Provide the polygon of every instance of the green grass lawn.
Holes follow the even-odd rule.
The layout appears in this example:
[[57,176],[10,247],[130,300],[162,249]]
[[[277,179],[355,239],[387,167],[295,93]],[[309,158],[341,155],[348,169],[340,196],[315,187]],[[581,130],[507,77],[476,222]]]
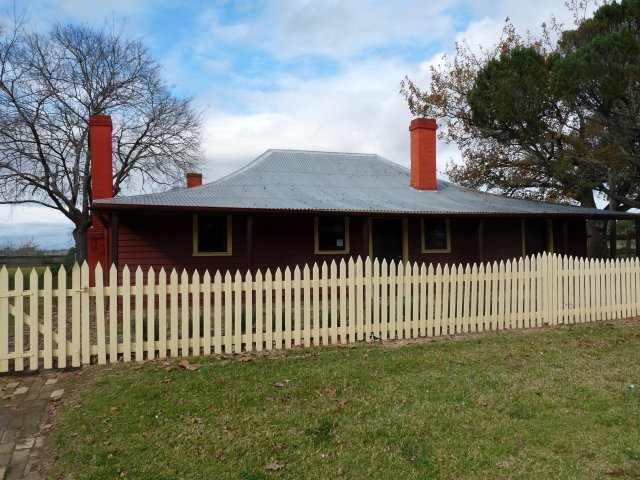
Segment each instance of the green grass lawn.
[[[627,385],[640,383],[640,325],[636,323],[610,323],[525,333],[515,332],[401,345],[391,343],[342,348],[298,349],[284,355],[254,356],[251,361],[223,358],[195,359],[200,368],[192,372],[177,367],[178,361],[151,363],[88,368],[77,377],[77,385],[64,397],[47,455],[55,463],[45,478],[109,479],[122,477],[140,479],[295,479],[560,478],[638,478],[640,474],[640,387],[631,390]],[[266,468],[270,463],[283,466],[274,472]]]

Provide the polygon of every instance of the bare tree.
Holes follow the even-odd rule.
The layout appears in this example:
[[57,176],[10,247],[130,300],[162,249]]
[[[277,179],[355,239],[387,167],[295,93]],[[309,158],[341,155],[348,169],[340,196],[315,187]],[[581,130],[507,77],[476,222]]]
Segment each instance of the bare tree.
[[113,119],[113,158],[114,191],[116,195],[128,186],[153,189],[172,184],[199,163],[200,149],[201,116],[195,109],[191,98],[177,98],[162,77],[159,65],[140,41],[128,39],[108,25],[98,29],[83,25],[58,25],[46,34],[31,32],[19,25],[6,29],[0,40],[0,204],[37,204],[61,211],[74,225],[73,233],[78,261],[86,258],[86,233],[90,226],[91,182],[90,156],[88,148],[88,119],[93,114],[111,115]]

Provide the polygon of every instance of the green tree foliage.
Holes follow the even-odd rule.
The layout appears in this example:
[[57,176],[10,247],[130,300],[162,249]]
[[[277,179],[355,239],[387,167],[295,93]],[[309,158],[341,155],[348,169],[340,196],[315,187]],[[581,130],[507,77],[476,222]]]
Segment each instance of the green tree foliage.
[[444,125],[440,137],[457,143],[463,156],[463,165],[450,164],[446,172],[455,182],[508,195],[594,207],[597,194],[610,200],[609,208],[623,211],[640,206],[640,20],[640,0],[623,0],[600,6],[590,18],[579,17],[580,4],[570,4],[575,20],[575,29],[566,29],[554,22],[544,26],[542,38],[521,37],[508,22],[496,47],[475,53],[465,44],[457,45],[455,56],[432,68],[430,86],[423,90],[407,77],[402,83],[401,89],[414,116],[437,117]]

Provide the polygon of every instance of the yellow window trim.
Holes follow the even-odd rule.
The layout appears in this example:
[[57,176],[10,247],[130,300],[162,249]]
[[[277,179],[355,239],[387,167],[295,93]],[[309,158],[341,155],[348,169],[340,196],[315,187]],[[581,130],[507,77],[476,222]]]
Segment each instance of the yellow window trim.
[[[549,253],[554,253],[553,230],[553,221],[550,219],[546,219],[546,251]],[[522,253],[522,257],[526,256],[526,240],[525,219],[521,219],[521,231]]]
[[314,216],[314,254],[318,255],[327,254],[349,254],[350,248],[349,221],[349,217],[344,216],[345,242],[345,248],[342,250],[319,250],[318,221],[318,216]]
[[[402,218],[403,252],[403,263],[408,263],[409,261],[408,222],[408,218]],[[372,226],[373,222],[373,218],[387,218],[385,217],[368,217],[368,253],[369,251],[368,258],[372,261],[374,260],[373,251],[373,228]]]
[[451,246],[450,223],[450,219],[446,218],[445,221],[446,235],[446,239],[447,247],[444,249],[426,249],[426,240],[424,232],[424,218],[420,218],[421,242],[421,253],[451,253]]
[[232,215],[227,215],[227,252],[199,252],[198,247],[198,216],[196,213],[193,217],[193,252],[192,256],[232,256]]

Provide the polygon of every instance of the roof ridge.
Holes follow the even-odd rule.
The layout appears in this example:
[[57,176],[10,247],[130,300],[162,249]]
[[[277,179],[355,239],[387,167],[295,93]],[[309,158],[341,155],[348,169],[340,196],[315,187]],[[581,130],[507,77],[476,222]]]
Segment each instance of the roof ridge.
[[264,153],[275,152],[287,152],[298,153],[321,154],[348,155],[349,156],[379,156],[378,154],[370,153],[360,153],[350,152],[330,151],[312,150],[300,149],[269,149]]

